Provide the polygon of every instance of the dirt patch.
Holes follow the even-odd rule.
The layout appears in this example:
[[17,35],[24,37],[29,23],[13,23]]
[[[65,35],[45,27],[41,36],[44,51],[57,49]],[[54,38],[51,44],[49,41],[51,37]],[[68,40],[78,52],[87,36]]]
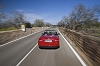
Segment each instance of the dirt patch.
[[80,48],[75,45],[65,34],[64,36],[71,45],[80,56],[88,66],[94,66],[93,63],[89,62],[92,61],[84,54],[85,53],[81,51]]
[[[72,44],[71,45],[75,48],[75,50],[77,50],[77,53],[79,49],[82,53],[79,52],[80,54],[82,54],[82,55],[85,54],[87,56],[82,58],[87,58],[94,66],[99,66],[100,65],[100,38],[94,36],[91,36],[91,35],[86,35],[86,34],[85,35],[81,33],[77,32],[76,31],[70,30],[69,29],[65,29],[65,28],[59,28],[60,31],[61,31],[61,33],[62,33],[67,36],[71,40],[70,42],[72,42]],[[88,65],[91,66],[91,65]],[[83,53],[83,54],[82,54]]]
[[6,31],[0,32],[0,45],[4,44],[5,43],[9,42],[16,39],[30,34],[40,31],[50,28],[48,27],[35,27],[31,28],[26,28],[26,32],[25,32],[21,30],[20,30]]

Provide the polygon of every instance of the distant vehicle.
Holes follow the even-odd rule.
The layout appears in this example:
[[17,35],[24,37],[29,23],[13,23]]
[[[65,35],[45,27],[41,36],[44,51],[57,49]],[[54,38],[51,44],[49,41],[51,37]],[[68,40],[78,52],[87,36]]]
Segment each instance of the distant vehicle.
[[58,37],[59,33],[58,33],[54,30],[45,30],[41,37],[39,38],[38,43],[39,48],[59,48],[59,35]]

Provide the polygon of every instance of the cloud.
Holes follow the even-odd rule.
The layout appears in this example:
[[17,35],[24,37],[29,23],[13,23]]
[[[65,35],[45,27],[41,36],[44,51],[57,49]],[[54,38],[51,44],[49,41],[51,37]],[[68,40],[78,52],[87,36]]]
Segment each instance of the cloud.
[[45,22],[48,22],[52,24],[57,24],[58,20],[54,19],[47,19],[49,20],[45,20]]
[[43,19],[45,17],[41,15],[37,15],[34,13],[26,13],[24,14],[25,16],[27,21],[31,21],[29,22],[34,23],[35,20],[38,19]]
[[33,22],[37,19],[43,19],[45,21],[43,22],[48,22],[52,24],[57,24],[60,20],[61,18],[60,17],[56,18],[58,17],[53,17],[49,14],[44,14],[38,15],[34,13],[27,13],[23,14],[25,15],[27,21],[31,22],[29,23],[35,23]]
[[23,10],[19,9],[15,11],[23,12]]
[[45,19],[45,22],[48,22],[55,25],[60,21],[62,17],[58,16],[58,17],[53,16],[50,18]]

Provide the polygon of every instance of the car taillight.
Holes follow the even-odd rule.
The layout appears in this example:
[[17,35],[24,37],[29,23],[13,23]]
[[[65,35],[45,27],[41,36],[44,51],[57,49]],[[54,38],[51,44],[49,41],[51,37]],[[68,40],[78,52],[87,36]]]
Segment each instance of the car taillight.
[[40,39],[39,41],[44,41]]
[[38,40],[41,41],[43,40]]
[[54,41],[58,41],[60,40],[56,40]]

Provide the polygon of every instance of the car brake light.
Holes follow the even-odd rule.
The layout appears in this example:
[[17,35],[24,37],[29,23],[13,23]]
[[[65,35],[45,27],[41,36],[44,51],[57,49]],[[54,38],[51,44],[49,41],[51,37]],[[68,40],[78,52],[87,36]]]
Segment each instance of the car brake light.
[[41,41],[43,40],[38,40]]
[[54,41],[58,41],[60,40],[56,40]]

